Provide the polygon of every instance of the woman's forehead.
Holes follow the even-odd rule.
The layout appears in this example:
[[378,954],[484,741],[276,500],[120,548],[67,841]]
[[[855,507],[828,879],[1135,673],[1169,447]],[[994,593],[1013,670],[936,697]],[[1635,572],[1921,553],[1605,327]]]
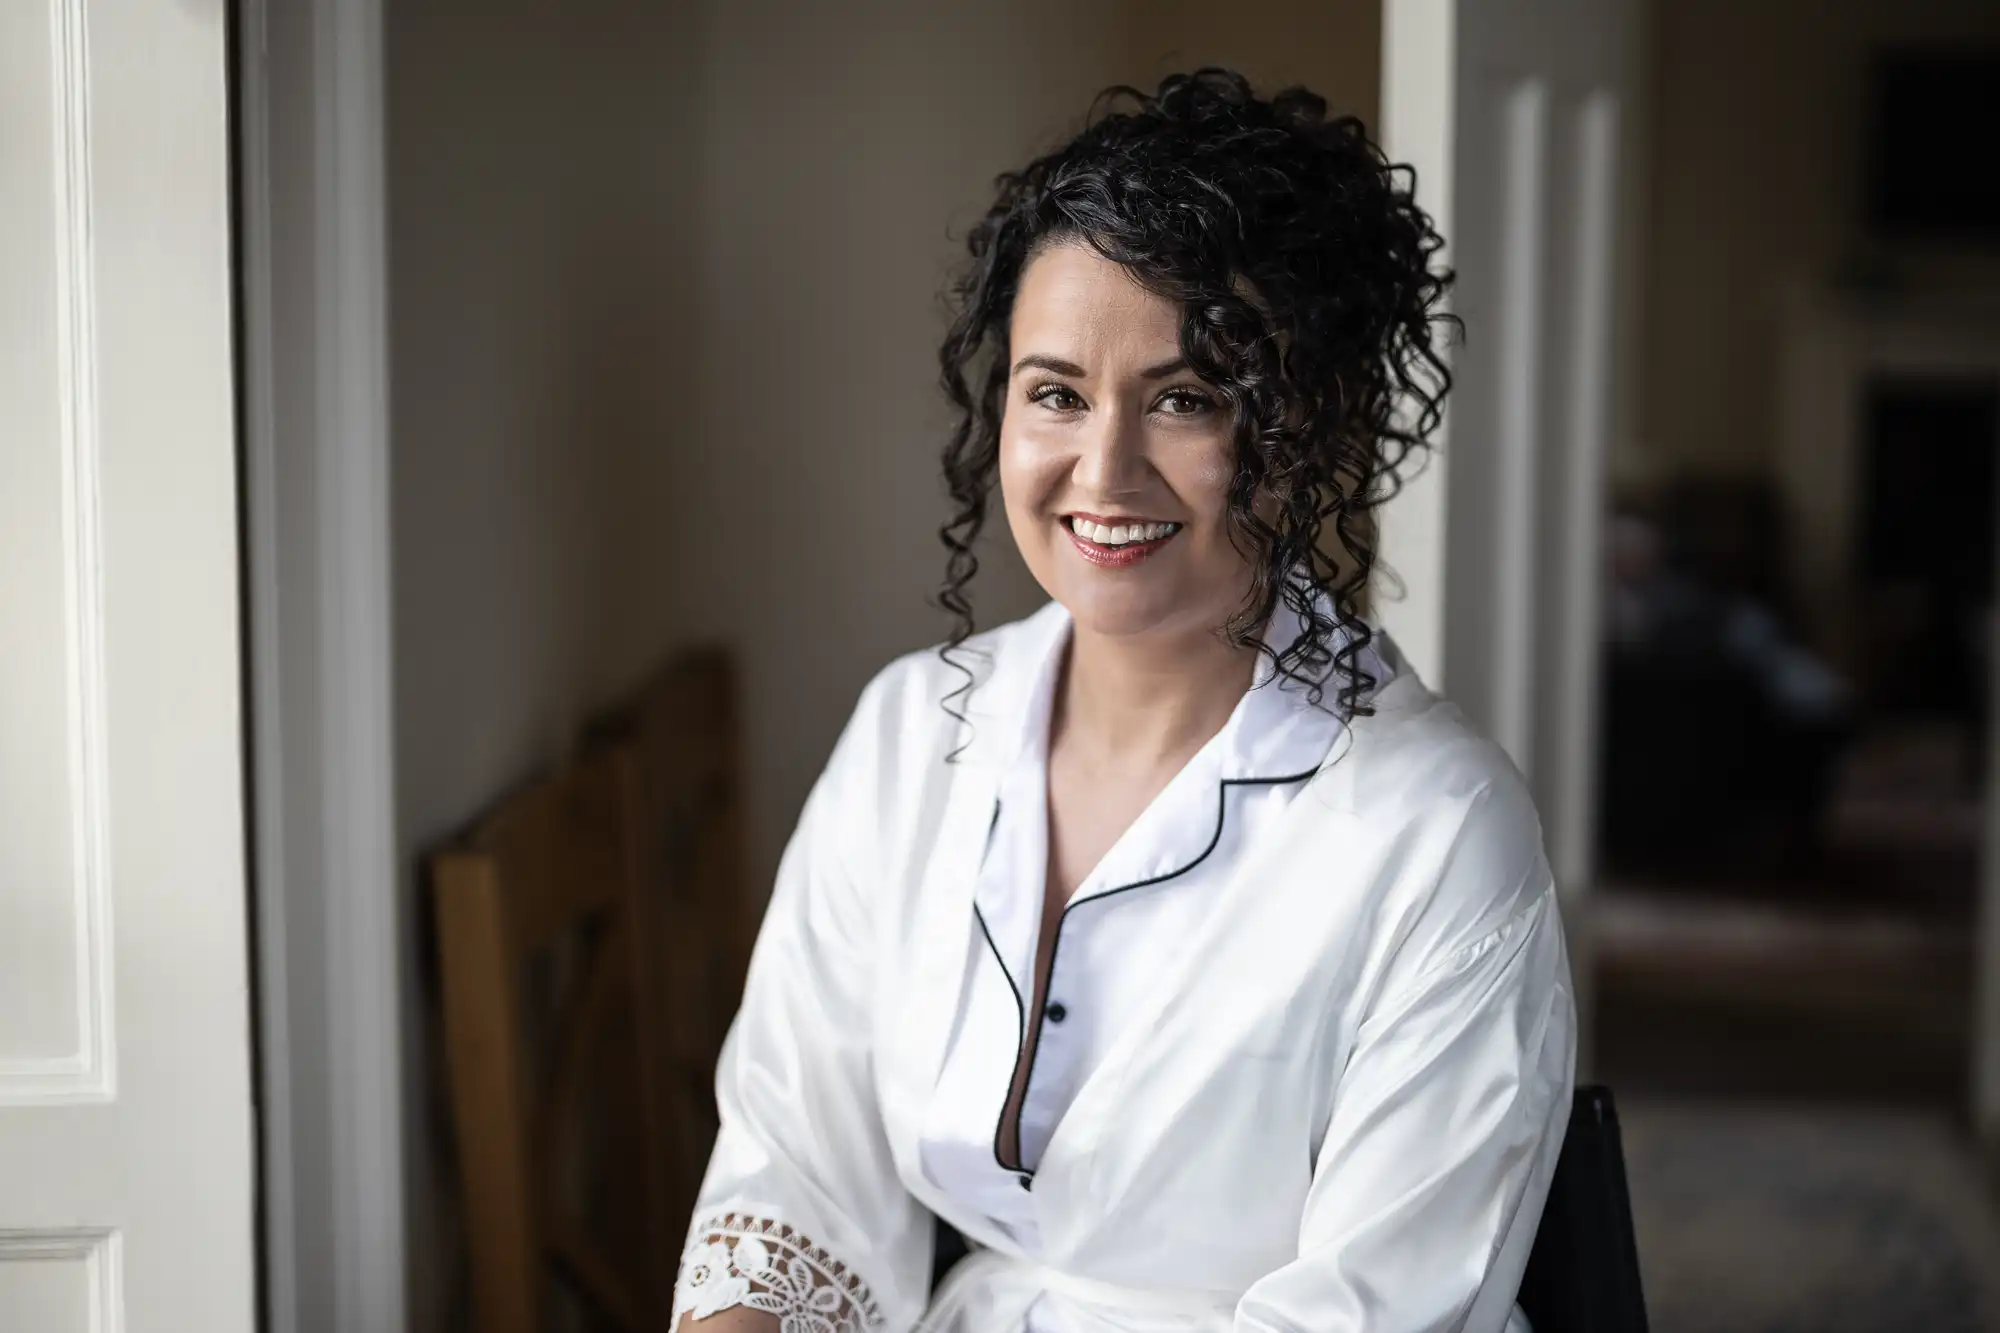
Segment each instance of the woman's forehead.
[[1081,243],[1055,245],[1033,256],[1023,273],[1012,313],[1012,355],[1040,352],[1061,355],[1074,362],[1084,356],[1157,360],[1162,353],[1172,354],[1178,347],[1181,314],[1175,304],[1144,287],[1128,270]]

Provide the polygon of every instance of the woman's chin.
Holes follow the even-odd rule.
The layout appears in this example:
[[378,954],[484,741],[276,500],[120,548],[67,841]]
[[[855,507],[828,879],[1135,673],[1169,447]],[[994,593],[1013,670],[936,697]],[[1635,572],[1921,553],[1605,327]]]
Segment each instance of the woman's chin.
[[1120,571],[1116,574],[1092,570],[1064,580],[1064,586],[1053,595],[1066,607],[1079,631],[1110,637],[1129,637],[1171,628],[1187,616],[1190,599],[1177,595],[1172,581],[1127,577],[1139,571]]

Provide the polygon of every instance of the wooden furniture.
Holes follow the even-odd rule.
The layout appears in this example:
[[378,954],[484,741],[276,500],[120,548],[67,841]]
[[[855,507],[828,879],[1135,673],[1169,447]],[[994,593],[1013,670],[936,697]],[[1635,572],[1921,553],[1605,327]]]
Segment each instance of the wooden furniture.
[[623,707],[602,718],[592,732],[600,743],[628,746],[635,757],[636,864],[653,910],[659,958],[657,1003],[667,1015],[671,1073],[667,1094],[690,1131],[681,1137],[668,1183],[670,1205],[684,1219],[691,1210],[715,1131],[714,1073],[721,1046],[740,1002],[751,946],[761,920],[762,902],[747,891],[739,710],[734,663],[724,649],[704,647],[675,657]]
[[483,1333],[564,1333],[573,1328],[665,1333],[688,1214],[714,1136],[713,1073],[722,1037],[739,996],[752,919],[741,892],[740,786],[732,673],[726,657],[705,651],[677,660],[630,704],[594,729],[577,762],[500,803],[454,846],[429,858],[446,1046],[475,1328]]

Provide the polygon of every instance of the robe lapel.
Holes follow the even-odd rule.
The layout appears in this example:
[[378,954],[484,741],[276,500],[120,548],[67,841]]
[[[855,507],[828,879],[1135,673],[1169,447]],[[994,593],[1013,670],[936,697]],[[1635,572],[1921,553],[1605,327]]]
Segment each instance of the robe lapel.
[[1243,895],[1275,890],[1274,879],[1284,873],[1285,858],[1302,825],[1312,824],[1320,813],[1313,808],[1332,771],[1312,779],[1260,846],[1243,859],[1222,885],[1175,956],[1163,962],[1145,1000],[1126,1027],[1111,1041],[1098,1065],[1086,1076],[1047,1145],[1036,1180],[1051,1216],[1070,1216],[1081,1208],[1088,1217],[1106,1216],[1119,1200],[1109,1195],[1101,1173],[1089,1169],[1104,1135],[1136,1111],[1125,1103],[1123,1090],[1135,1059],[1174,1059],[1173,1051],[1160,1049],[1161,1032],[1172,1007],[1199,995],[1198,972],[1207,954],[1206,944],[1227,928],[1228,918],[1242,910]]
[[1063,642],[1070,622],[1060,606],[1051,604],[993,644],[991,661],[963,702],[970,730],[956,759],[939,765],[937,779],[947,792],[907,916],[907,931],[895,953],[896,993],[884,999],[894,1007],[893,1056],[882,1076],[894,1095],[884,1098],[894,1154],[906,1182],[924,1180],[919,1153],[923,1116],[937,1083],[974,947],[985,948],[973,918],[974,896],[1003,777],[1022,740],[1022,718],[1027,699],[1049,654]]
[[938,1077],[976,934],[972,914],[973,894],[985,835],[991,820],[998,775],[989,765],[965,765],[954,773],[931,857],[912,905],[903,956],[908,966],[896,995],[887,998],[896,1010],[896,1055],[886,1073],[901,1094],[887,1100],[905,1112],[892,1146],[906,1182],[923,1178],[918,1154],[923,1108],[928,1105]]
[[[1221,737],[1220,770],[1224,785],[1271,780],[1318,770],[1262,845],[1243,857],[1177,955],[1164,964],[1137,1016],[1111,1043],[1100,1062],[1083,1081],[1044,1152],[1037,1184],[1092,1193],[1095,1207],[1106,1209],[1112,1201],[1096,1197],[1094,1186],[1067,1173],[1088,1161],[1106,1126],[1116,1123],[1125,1071],[1159,1031],[1168,1007],[1189,994],[1205,952],[1202,942],[1214,938],[1246,894],[1255,892],[1284,872],[1286,854],[1301,828],[1321,817],[1315,806],[1348,778],[1349,769],[1336,762],[1349,751],[1350,725],[1305,702],[1302,693],[1275,680],[1260,666],[1258,679]],[[1379,634],[1367,664],[1378,680],[1377,703],[1399,702],[1414,680],[1393,644]],[[1298,618],[1283,610],[1272,625],[1274,647],[1285,647],[1299,631]],[[1218,818],[1227,820],[1226,808],[1217,807]]]

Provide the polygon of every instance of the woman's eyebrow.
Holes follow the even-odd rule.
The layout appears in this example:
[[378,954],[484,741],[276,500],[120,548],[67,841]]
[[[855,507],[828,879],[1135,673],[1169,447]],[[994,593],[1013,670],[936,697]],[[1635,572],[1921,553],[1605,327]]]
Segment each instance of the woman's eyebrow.
[[1086,371],[1080,366],[1053,356],[1038,354],[1028,354],[1015,363],[1010,372],[1010,377],[1026,369],[1037,368],[1056,374],[1079,378],[1086,376]]
[[[1056,357],[1039,354],[1028,354],[1017,361],[1011,369],[1010,375],[1017,375],[1025,369],[1035,368],[1070,377],[1083,377],[1088,373],[1079,365]],[[1150,381],[1165,378],[1186,369],[1186,359],[1178,356],[1140,371],[1140,378]]]

